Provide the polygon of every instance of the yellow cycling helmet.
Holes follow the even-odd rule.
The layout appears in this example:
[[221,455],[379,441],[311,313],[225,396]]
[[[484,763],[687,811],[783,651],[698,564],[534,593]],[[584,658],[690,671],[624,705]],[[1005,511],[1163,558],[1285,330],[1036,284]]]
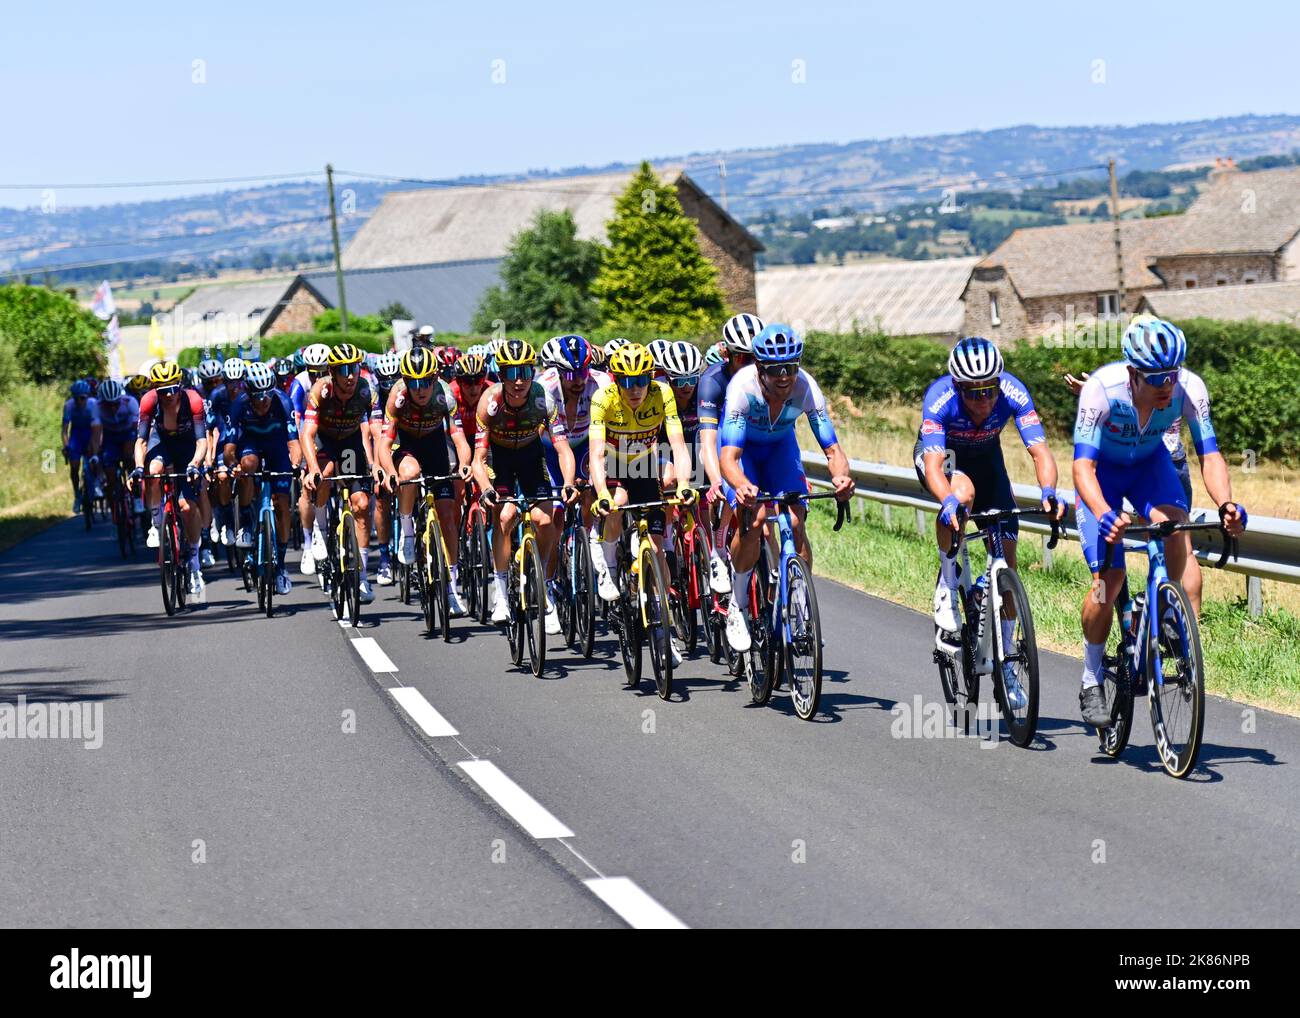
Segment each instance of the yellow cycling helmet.
[[148,378],[142,375],[134,374],[127,379],[126,384],[127,391],[133,396],[138,398],[149,386]]
[[437,361],[429,348],[425,347],[417,347],[409,350],[402,356],[400,363],[400,372],[403,378],[417,380],[436,376],[438,367]]
[[536,353],[532,346],[522,340],[516,339],[507,339],[499,348],[496,353],[496,360],[499,367],[503,367],[534,365],[536,361]]
[[486,371],[486,362],[482,354],[474,353],[465,353],[456,362],[456,377],[470,377],[483,376]]
[[347,343],[341,343],[331,348],[328,358],[328,364],[331,368],[337,366],[359,364],[363,359],[361,351],[354,345]]
[[609,370],[616,375],[633,376],[637,375],[650,374],[654,368],[654,362],[652,354],[644,345],[629,343],[616,349],[609,359]]
[[174,361],[166,360],[156,364],[150,369],[149,382],[153,387],[164,387],[182,383],[182,373],[180,368]]

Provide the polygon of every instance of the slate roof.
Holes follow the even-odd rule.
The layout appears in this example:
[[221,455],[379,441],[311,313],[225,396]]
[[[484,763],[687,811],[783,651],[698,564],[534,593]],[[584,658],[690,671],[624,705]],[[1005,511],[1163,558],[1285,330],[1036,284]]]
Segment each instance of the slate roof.
[[1278,282],[1153,291],[1144,295],[1143,308],[1163,318],[1175,320],[1202,317],[1223,320],[1255,320],[1300,323],[1300,281]]
[[[440,331],[466,332],[484,291],[499,281],[500,259],[479,259],[436,264],[345,270],[344,282],[349,312],[356,314],[374,314],[392,301],[401,301],[419,324],[432,324]],[[338,307],[337,279],[333,269],[302,274],[302,278],[329,307]]]

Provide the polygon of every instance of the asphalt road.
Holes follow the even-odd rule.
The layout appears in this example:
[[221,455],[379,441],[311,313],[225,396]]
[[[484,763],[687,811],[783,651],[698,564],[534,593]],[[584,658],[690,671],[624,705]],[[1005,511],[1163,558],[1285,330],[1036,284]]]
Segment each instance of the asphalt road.
[[0,916],[17,926],[1123,926],[1296,926],[1300,891],[1300,794],[1285,767],[1300,759],[1300,721],[1211,697],[1199,770],[1180,783],[1159,768],[1142,704],[1132,745],[1119,762],[1102,757],[1077,715],[1077,663],[1043,654],[1040,736],[1029,750],[978,738],[930,737],[904,714],[941,698],[925,617],[818,578],[828,678],[818,719],[800,722],[782,692],[761,709],[701,653],[678,669],[678,696],[665,704],[646,683],[626,690],[613,639],[598,640],[596,661],[582,662],[554,642],[545,678],[512,669],[502,635],[458,619],[452,645],[425,638],[416,612],[383,587],[355,630],[338,625],[316,586],[293,570],[295,589],[269,621],[224,569],[212,572],[205,604],[167,620],[150,560],[122,564],[106,525],[87,538],[74,519],[0,556],[0,703],[26,702],[29,712],[71,703],[103,714],[93,749],[82,740],[0,737],[0,852],[9,878],[0,885]]

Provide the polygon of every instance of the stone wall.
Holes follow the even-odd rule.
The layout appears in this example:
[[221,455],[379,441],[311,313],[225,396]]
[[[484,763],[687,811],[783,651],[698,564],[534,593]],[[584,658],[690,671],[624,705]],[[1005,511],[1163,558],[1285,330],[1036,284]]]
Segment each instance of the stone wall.
[[308,333],[313,331],[314,318],[328,308],[300,281],[295,281],[282,301],[286,302],[265,332],[265,335],[278,335],[286,333]]
[[[983,336],[1000,342],[1018,339],[1025,335],[1028,326],[1026,310],[1003,270],[999,269],[976,269],[963,295],[964,310],[962,332],[963,336]],[[991,298],[997,296],[1000,325],[993,326],[991,316]]]
[[[1253,276],[1255,282],[1271,282],[1278,278],[1274,256],[1264,254],[1252,255],[1219,255],[1206,255],[1162,257],[1155,261],[1154,270],[1165,280],[1167,289],[1184,289],[1186,277],[1195,276],[1197,288],[1204,288],[1219,285],[1236,285],[1246,282],[1245,276]],[[1217,276],[1226,276],[1225,284],[1217,284]]]
[[677,191],[684,213],[696,222],[698,240],[702,253],[718,268],[719,282],[727,305],[734,312],[754,312],[756,307],[755,264],[752,246],[742,229],[724,215],[712,202],[701,197],[689,186],[679,184]]

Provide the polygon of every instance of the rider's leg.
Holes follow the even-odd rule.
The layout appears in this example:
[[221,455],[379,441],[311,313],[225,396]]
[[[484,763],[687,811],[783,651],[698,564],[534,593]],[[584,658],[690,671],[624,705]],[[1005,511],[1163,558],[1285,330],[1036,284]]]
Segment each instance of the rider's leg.
[[[1164,544],[1168,574],[1182,585],[1194,611],[1199,618],[1201,607],[1203,579],[1199,564],[1192,550],[1190,533],[1178,532],[1165,539]],[[1177,505],[1159,505],[1151,508],[1150,519],[1153,524],[1170,520],[1187,522],[1188,512]]]

